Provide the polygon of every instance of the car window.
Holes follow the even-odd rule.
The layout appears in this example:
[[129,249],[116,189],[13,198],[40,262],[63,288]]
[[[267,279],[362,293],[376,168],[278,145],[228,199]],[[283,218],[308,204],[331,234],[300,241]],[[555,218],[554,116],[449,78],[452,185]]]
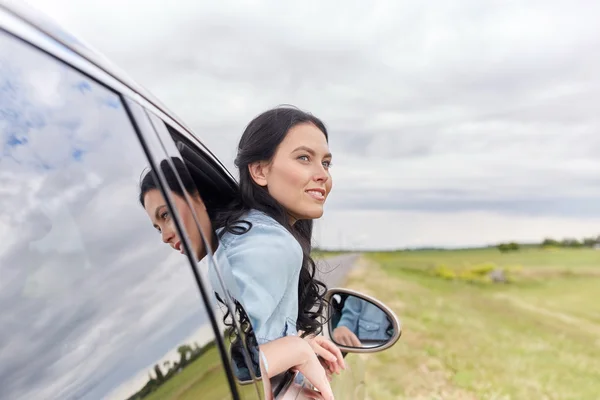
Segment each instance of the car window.
[[0,162],[0,341],[0,399],[136,399],[231,398],[231,390],[216,342],[216,337],[189,263],[161,242],[138,199],[140,174],[149,164],[121,98],[95,81],[10,35],[0,31],[0,131],[2,147]]
[[[213,281],[209,277],[209,266],[213,264],[213,269],[220,278],[220,266],[212,251],[218,246],[218,238],[212,226],[212,220],[216,213],[226,207],[231,195],[231,188],[224,176],[225,172],[210,162],[207,155],[201,150],[190,145],[184,148],[175,144],[171,135],[175,130],[152,112],[147,113],[156,134],[151,138],[152,133],[143,135],[148,143],[156,142],[168,157],[159,162],[172,161],[165,168],[179,170],[179,181],[172,180],[166,184],[171,188],[174,184],[178,191],[171,190],[171,194],[181,197],[195,214],[196,219],[189,220],[194,223],[189,225],[183,224],[182,229],[199,227],[206,243],[200,247],[206,249],[206,255],[194,265],[210,300],[215,309],[216,318],[222,326],[225,333],[225,347],[240,395],[247,399],[260,397],[260,390],[256,383],[261,374],[258,365],[258,351],[256,347],[248,349],[240,338],[246,336],[239,319],[224,318],[229,305],[233,311],[235,307],[227,297],[220,297],[217,293],[226,293],[223,278]],[[201,199],[201,207],[197,206],[195,195]],[[187,232],[193,246],[192,235]],[[211,224],[204,224],[209,219]],[[198,190],[191,194],[190,190]],[[213,285],[219,285],[219,290]],[[233,315],[240,316],[234,311]],[[193,188],[188,187],[191,183]],[[190,180],[186,181],[187,176]]]

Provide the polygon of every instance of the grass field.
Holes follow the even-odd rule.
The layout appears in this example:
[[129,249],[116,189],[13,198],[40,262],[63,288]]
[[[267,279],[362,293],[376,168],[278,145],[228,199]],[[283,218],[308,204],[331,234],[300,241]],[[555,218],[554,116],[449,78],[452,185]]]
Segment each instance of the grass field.
[[[588,249],[572,250],[551,250],[529,249],[503,255],[495,249],[454,251],[421,251],[367,254],[361,261],[361,266],[351,273],[346,286],[374,295],[394,309],[404,325],[402,337],[392,349],[366,357],[368,396],[372,400],[403,399],[600,399],[600,251]],[[481,263],[493,264],[499,268],[507,267],[515,270],[514,282],[509,284],[471,283],[458,279],[445,279],[432,273],[440,265],[457,271]]]

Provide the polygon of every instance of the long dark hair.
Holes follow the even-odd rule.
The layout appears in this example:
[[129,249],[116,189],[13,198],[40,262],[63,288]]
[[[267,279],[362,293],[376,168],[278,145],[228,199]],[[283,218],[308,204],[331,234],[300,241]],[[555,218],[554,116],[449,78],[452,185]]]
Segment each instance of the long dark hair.
[[304,335],[321,333],[323,324],[323,310],[325,306],[324,296],[327,286],[315,277],[316,265],[311,256],[312,246],[311,242],[313,226],[313,220],[298,220],[292,226],[287,210],[271,196],[267,189],[255,183],[250,174],[248,166],[255,162],[272,160],[276,150],[291,128],[299,124],[306,123],[314,124],[322,132],[328,142],[327,129],[321,120],[311,114],[289,106],[273,108],[260,114],[249,123],[240,140],[235,164],[240,173],[239,186],[240,190],[237,198],[233,201],[225,212],[217,213],[214,223],[215,227],[222,229],[220,236],[227,232],[238,235],[243,234],[252,228],[251,222],[242,219],[248,211],[254,209],[262,212],[273,218],[294,236],[302,248],[303,257],[298,286],[298,314],[296,324],[297,329],[304,331]]
[[[162,160],[159,165],[160,168],[164,175],[170,190],[181,197],[185,198],[183,190],[192,196],[200,194],[193,179],[186,168],[184,162],[180,158],[174,157],[170,157],[176,170],[173,170],[167,160]],[[157,180],[154,176],[155,172],[149,169],[140,180],[140,187],[139,200],[142,206],[145,206],[145,195],[151,190],[159,190],[160,187]],[[183,185],[183,189],[179,184],[177,178],[178,174]]]

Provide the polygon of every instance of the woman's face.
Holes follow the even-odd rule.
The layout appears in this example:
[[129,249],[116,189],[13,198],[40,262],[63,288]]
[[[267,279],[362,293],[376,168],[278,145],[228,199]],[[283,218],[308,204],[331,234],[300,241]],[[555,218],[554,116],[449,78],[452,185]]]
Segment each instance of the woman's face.
[[[145,194],[144,199],[145,209],[154,227],[158,230],[162,237],[163,242],[168,244],[175,250],[185,255],[183,244],[177,232],[172,216],[162,195],[158,189],[152,189]],[[199,261],[206,256],[206,250],[199,230],[195,222],[192,211],[185,199],[174,192],[171,192],[174,203],[181,220],[184,228],[188,235],[192,248],[196,250],[196,256]],[[197,196],[192,197],[194,210],[204,232],[210,232],[211,226],[209,218],[202,200]],[[207,236],[210,244],[211,235]]]
[[332,157],[324,133],[311,123],[301,123],[289,130],[285,138],[278,147],[271,162],[264,166],[262,171],[258,171],[251,166],[251,173],[257,183],[267,187],[269,194],[283,206],[294,220],[320,218],[323,213],[324,204],[332,187],[332,180],[329,170]]

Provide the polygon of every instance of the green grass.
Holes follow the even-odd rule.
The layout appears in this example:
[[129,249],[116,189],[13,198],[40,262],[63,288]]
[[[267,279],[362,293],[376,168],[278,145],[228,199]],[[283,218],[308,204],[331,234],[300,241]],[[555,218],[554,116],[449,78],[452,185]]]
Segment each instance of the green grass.
[[[230,388],[223,369],[220,356],[216,347],[209,350],[199,358],[186,367],[177,375],[170,379],[157,390],[143,400],[161,400],[224,399],[230,399],[231,395]],[[256,394],[256,388],[252,385],[246,385],[242,386],[238,385],[238,390],[243,398],[255,398]]]
[[221,366],[221,360],[217,348],[212,348],[199,358],[186,367],[177,375],[170,379],[145,399],[150,400],[159,400],[167,399],[171,400],[180,399],[178,400],[193,398],[192,395],[210,390],[214,396],[209,398],[219,399],[228,398],[229,391],[229,387]]
[[502,266],[510,266],[519,265],[530,268],[577,271],[579,269],[595,268],[600,267],[600,251],[592,249],[548,249],[533,248],[507,253],[501,253],[496,249],[482,249],[447,251],[442,250],[432,251],[410,251],[387,253],[373,253],[369,255],[379,262],[386,263],[390,261],[394,262],[394,268],[404,268],[415,269],[442,264],[457,267],[466,264],[479,264],[489,262]]
[[[347,286],[374,295],[394,309],[403,322],[403,335],[397,344],[387,351],[367,357],[367,390],[371,399],[576,399],[598,399],[600,392],[600,250],[552,250],[530,249],[503,255],[495,249],[478,250],[371,253],[367,257],[371,264],[350,276]],[[459,280],[446,280],[427,272],[439,264],[458,269],[483,263],[493,263],[499,267],[521,265],[516,282],[511,284],[472,284]]]

